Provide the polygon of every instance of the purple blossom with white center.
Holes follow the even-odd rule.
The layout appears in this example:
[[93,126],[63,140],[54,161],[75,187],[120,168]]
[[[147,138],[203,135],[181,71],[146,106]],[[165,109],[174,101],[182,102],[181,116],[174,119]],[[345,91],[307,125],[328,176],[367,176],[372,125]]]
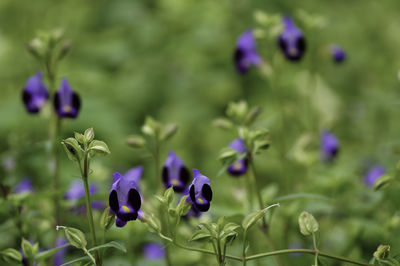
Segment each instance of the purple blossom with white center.
[[114,213],[117,217],[116,222],[116,227],[121,227],[125,226],[128,221],[135,220],[138,218],[142,200],[139,190],[139,182],[143,171],[143,167],[139,166],[128,171],[124,176],[117,172],[113,174],[113,178],[114,182],[110,191],[109,200],[110,212]]
[[48,99],[49,95],[48,91],[45,85],[42,80],[43,73],[39,72],[28,79],[25,85],[22,95],[22,99],[28,112],[31,113],[38,113]]
[[198,169],[193,169],[193,181],[189,188],[189,196],[187,199],[187,201],[191,202],[195,208],[199,210],[200,212],[204,212],[208,211],[210,207],[210,203],[212,199],[212,190],[210,184],[210,180],[205,176],[200,173]]
[[17,185],[14,189],[14,193],[32,192],[34,191],[33,188],[31,179],[25,178],[18,184]]
[[337,157],[339,150],[339,142],[335,135],[334,136],[331,132],[325,131],[321,134],[320,146],[321,144],[321,157],[323,161],[332,161]]
[[[248,160],[247,158],[243,158],[236,161],[231,165],[230,165],[227,170],[231,175],[236,177],[245,174],[248,168]],[[235,139],[237,140],[232,141],[229,145],[229,147],[242,154],[247,153],[247,150],[244,141],[240,138]]]
[[385,170],[381,165],[377,165],[367,170],[369,171],[365,174],[364,181],[365,182],[367,186],[372,187],[376,180],[380,177],[385,174]]
[[297,27],[293,21],[290,16],[284,16],[283,19],[284,29],[278,39],[278,43],[280,48],[286,57],[288,59],[292,61],[297,61],[301,59],[306,49],[306,44],[305,39],[301,30]]
[[147,259],[152,260],[156,260],[164,258],[165,254],[165,250],[163,246],[163,245],[156,243],[147,243],[143,248],[144,255]]
[[330,52],[332,57],[335,62],[339,63],[343,62],[346,58],[346,54],[342,48],[337,45],[331,45]]
[[68,118],[75,118],[78,116],[81,105],[80,98],[78,94],[74,92],[66,79],[65,78],[61,80],[61,85],[59,89],[56,93],[54,97],[54,107],[59,117]]
[[[67,251],[67,247],[64,248],[58,251],[57,252],[54,256],[54,260],[53,264],[56,266],[57,266],[61,265],[65,263],[64,256]],[[60,247],[68,243],[69,242],[65,239],[60,237],[56,239],[55,248]]]
[[[80,199],[85,197],[85,192],[84,185],[82,181],[83,180],[75,180],[75,181],[71,183],[70,188],[65,194],[65,199],[68,200],[72,200],[76,201]],[[97,209],[99,210],[104,208],[104,203],[100,201],[92,201],[91,205],[93,209]],[[83,205],[73,208],[77,213],[81,214],[86,212],[86,205],[83,204]],[[94,184],[89,184],[89,191],[90,195],[97,193],[98,189],[98,187]]]
[[162,172],[162,179],[165,187],[168,188],[172,186],[175,192],[183,193],[185,189],[190,178],[190,172],[185,166],[182,160],[172,151],[168,153],[168,157],[164,164]]
[[234,55],[234,60],[237,71],[241,74],[246,73],[251,66],[255,65],[259,65],[262,61],[257,51],[257,47],[256,42],[253,35],[253,31],[250,29],[240,35],[238,39],[237,38],[236,49]]

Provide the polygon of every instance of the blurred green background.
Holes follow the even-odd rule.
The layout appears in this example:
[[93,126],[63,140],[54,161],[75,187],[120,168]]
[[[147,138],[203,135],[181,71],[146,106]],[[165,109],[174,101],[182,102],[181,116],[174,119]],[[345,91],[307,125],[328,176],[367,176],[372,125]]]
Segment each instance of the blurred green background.
[[[236,137],[236,132],[225,132],[213,127],[211,123],[214,118],[223,116],[228,102],[244,99],[251,105],[260,105],[263,110],[257,125],[271,131],[271,148],[255,160],[258,174],[264,189],[264,198],[272,203],[279,197],[290,194],[303,193],[318,194],[330,199],[304,198],[282,201],[271,222],[276,248],[286,248],[293,243],[306,247],[311,246],[310,239],[302,238],[297,229],[297,217],[303,209],[313,212],[321,224],[320,249],[368,261],[379,244],[391,244],[393,253],[400,252],[400,227],[398,187],[394,184],[384,191],[374,192],[362,182],[363,174],[373,164],[382,164],[390,173],[394,171],[400,150],[398,118],[400,114],[399,104],[400,34],[399,2],[363,0],[347,1],[249,1],[206,0],[198,1],[158,0],[140,1],[122,0],[116,1],[53,1],[1,0],[0,5],[0,145],[3,164],[10,158],[15,161],[15,168],[1,170],[1,182],[13,187],[24,177],[31,177],[36,191],[46,191],[51,183],[46,175],[47,160],[46,141],[48,135],[46,110],[39,115],[27,115],[21,100],[22,89],[28,77],[41,70],[39,64],[26,50],[27,43],[41,30],[65,28],[65,37],[73,42],[71,50],[58,69],[57,85],[64,76],[83,99],[81,112],[77,120],[64,120],[62,138],[94,126],[96,138],[106,141],[112,154],[93,163],[93,180],[102,188],[99,198],[107,202],[112,172],[126,170],[140,164],[145,166],[143,181],[145,197],[151,198],[156,190],[150,187],[154,179],[153,164],[148,154],[140,150],[132,150],[124,144],[128,134],[138,133],[147,114],[161,121],[177,123],[181,128],[163,151],[162,162],[169,150],[175,150],[189,168],[197,168],[211,179],[215,196],[209,217],[249,213],[243,205],[242,180],[224,175],[217,177],[222,164],[217,160],[219,150]],[[258,49],[265,62],[270,64],[277,78],[273,81],[255,67],[247,75],[237,75],[233,63],[233,54],[237,37],[248,28],[267,30],[253,18],[256,11],[277,14],[291,14],[306,36],[308,50],[300,63],[286,62],[278,50],[275,39],[259,38]],[[132,221],[126,230],[114,229],[109,237],[126,241],[130,233],[138,241],[129,240],[128,255],[115,254],[109,258],[125,265],[149,263],[141,256],[141,244],[158,238],[146,233],[144,226]],[[340,140],[340,156],[334,164],[326,165],[314,159],[318,154],[319,132],[329,128]],[[43,216],[36,214],[33,201],[32,211],[26,213],[27,228],[35,223],[41,229],[27,234],[33,239],[44,242],[41,233],[52,228]],[[5,230],[13,227],[6,212],[2,212],[1,248],[19,245],[18,233]],[[80,175],[62,153],[62,185],[67,189],[72,181]],[[307,28],[297,15],[300,10],[322,17],[326,22],[323,28]],[[328,53],[331,42],[338,44],[347,52],[348,60],[343,64],[335,64]],[[286,265],[309,265],[313,258],[304,256],[298,257],[282,256]],[[310,148],[305,155],[296,156],[296,145],[303,136],[310,138]],[[187,251],[176,251],[175,264],[186,264]],[[213,258],[196,254],[189,263],[200,265]],[[241,254],[238,242],[229,253]],[[260,260],[259,265],[275,264],[275,260]],[[86,225],[82,217],[71,223]],[[257,243],[255,251],[268,251]],[[327,260],[327,265],[341,265]]]

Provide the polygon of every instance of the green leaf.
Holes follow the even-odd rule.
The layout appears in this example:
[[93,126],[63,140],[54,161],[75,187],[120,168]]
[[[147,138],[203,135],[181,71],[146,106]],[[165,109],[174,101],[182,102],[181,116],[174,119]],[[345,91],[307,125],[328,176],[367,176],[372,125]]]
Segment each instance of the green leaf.
[[210,233],[207,229],[203,229],[196,231],[192,236],[190,240],[191,241],[210,241],[208,240],[212,239],[212,235]]
[[244,218],[242,222],[242,226],[246,232],[249,228],[250,228],[258,221],[263,218],[266,213],[270,208],[278,206],[278,207],[280,206],[279,203],[278,204],[274,204],[269,206],[262,210],[261,210],[251,213]]
[[79,142],[77,143],[83,144],[85,143],[85,139],[84,135],[81,134],[77,132],[74,132],[74,135],[75,139]]
[[48,250],[38,253],[35,257],[35,261],[39,261],[44,260],[52,256],[60,250],[65,248],[71,245],[69,243],[62,246]]
[[36,243],[32,245],[30,242],[23,238],[21,243],[21,247],[24,254],[27,258],[33,258],[36,254],[38,251],[38,243]]
[[110,151],[106,143],[102,141],[96,140],[95,140],[91,142],[89,146],[89,153],[91,157],[95,156],[96,155],[106,155],[110,154]]
[[226,130],[231,129],[233,128],[233,124],[230,120],[223,118],[218,118],[214,120],[213,119],[212,125],[219,128],[224,129]]
[[175,124],[170,124],[166,126],[165,131],[164,129],[161,135],[161,141],[164,141],[169,139],[174,135],[175,135],[178,129],[178,126]]
[[315,218],[309,213],[305,211],[303,211],[300,215],[298,219],[300,230],[301,233],[306,236],[313,234],[318,231],[319,225]]
[[59,266],[63,266],[76,265],[75,263],[87,260],[89,260],[91,259],[87,256],[83,256],[85,257],[81,257],[71,261],[65,263]]
[[22,257],[21,253],[17,250],[10,248],[8,248],[0,252],[1,255],[4,260],[9,263],[14,262],[20,262],[22,261]]
[[112,242],[105,243],[105,244],[94,247],[88,250],[90,252],[97,250],[110,248],[114,248],[121,251],[125,253],[127,252],[126,248],[121,243],[114,241],[110,241]]
[[174,198],[174,193],[173,186],[170,187],[166,190],[165,190],[164,194],[164,198],[168,206],[171,204]]
[[188,196],[187,195],[182,197],[181,198],[176,209],[179,216],[183,216],[187,214],[189,211],[191,207],[191,204],[188,202],[186,200]]

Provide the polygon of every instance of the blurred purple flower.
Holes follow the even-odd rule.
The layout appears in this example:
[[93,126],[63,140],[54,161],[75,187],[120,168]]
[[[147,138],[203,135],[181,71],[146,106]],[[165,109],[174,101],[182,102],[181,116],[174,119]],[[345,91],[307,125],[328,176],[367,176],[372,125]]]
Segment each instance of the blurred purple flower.
[[[67,247],[57,251],[57,252],[54,257],[54,265],[57,266],[61,265],[65,263],[64,258],[64,256],[67,250]],[[58,238],[57,239],[55,245],[56,249],[58,247],[60,247],[68,243],[69,242],[65,239],[60,237]]]
[[49,95],[48,91],[45,85],[42,80],[43,73],[39,72],[28,79],[25,85],[22,95],[22,99],[28,112],[31,113],[38,113],[48,99]]
[[238,39],[237,38],[236,49],[234,55],[234,60],[237,72],[238,71],[241,75],[247,72],[249,68],[253,65],[258,65],[261,63],[261,59],[257,51],[257,47],[256,42],[253,35],[253,31],[250,29],[240,35]]
[[16,193],[29,192],[34,192],[31,180],[27,178],[24,178],[19,184],[18,183],[14,189],[14,192]]
[[337,45],[331,45],[330,51],[333,59],[335,62],[339,63],[343,62],[346,58],[346,54],[342,48]]
[[385,174],[385,169],[380,165],[376,165],[369,169],[367,173],[365,174],[364,181],[365,182],[367,186],[372,187],[375,181],[384,174]]
[[[229,173],[233,176],[239,176],[245,174],[247,170],[248,166],[248,160],[247,158],[243,158],[236,161],[227,169]],[[247,153],[247,150],[243,140],[244,139],[238,138],[236,140],[232,141],[229,145],[229,147],[235,150],[240,153]]]
[[164,258],[165,254],[165,250],[163,246],[163,245],[156,243],[148,243],[143,247],[143,251],[146,258],[150,260],[156,260]]
[[190,172],[185,166],[182,160],[172,151],[169,154],[162,171],[162,179],[165,187],[168,188],[171,186],[173,186],[174,191],[180,193],[184,192],[186,186],[189,181],[190,177]]
[[325,131],[321,134],[320,146],[321,144],[321,156],[323,161],[332,161],[337,157],[339,150],[339,142],[335,135],[334,136],[331,132]]
[[[85,191],[84,186],[82,180],[75,180],[75,181],[71,183],[70,188],[65,194],[65,199],[68,200],[74,200],[76,201],[80,199],[85,197]],[[75,207],[71,209],[75,211],[79,214],[87,213],[86,212],[86,205],[84,204],[79,206],[75,206]],[[92,201],[91,205],[93,209],[99,209],[99,210],[104,208],[104,203],[100,201]],[[98,187],[94,184],[89,184],[89,191],[90,195],[97,193],[98,189]]]
[[292,61],[296,61],[301,59],[306,49],[306,44],[305,39],[301,30],[297,28],[297,27],[293,21],[290,16],[284,16],[283,19],[284,29],[278,39],[278,43],[280,48],[286,57],[288,59]]
[[[289,249],[300,249],[303,247],[298,243],[291,243],[289,247]],[[290,253],[290,256],[295,257],[301,256],[303,254],[301,253]]]
[[76,118],[78,115],[81,105],[80,98],[78,94],[74,92],[68,83],[68,82],[65,78],[61,80],[61,85],[59,89],[56,93],[54,99],[54,107],[59,117],[70,118]]
[[196,209],[197,209],[201,212],[205,212],[209,210],[210,206],[210,203],[212,199],[212,190],[210,186],[210,182],[208,178],[200,173],[198,169],[193,169],[193,181],[189,188],[189,196],[186,201],[190,201]]
[[114,173],[113,178],[114,182],[110,191],[109,200],[110,212],[115,213],[117,217],[116,222],[116,227],[121,227],[125,226],[128,221],[137,220],[141,205],[141,196],[139,190],[139,182],[143,171],[143,167],[139,166],[130,170],[123,177],[119,172]]

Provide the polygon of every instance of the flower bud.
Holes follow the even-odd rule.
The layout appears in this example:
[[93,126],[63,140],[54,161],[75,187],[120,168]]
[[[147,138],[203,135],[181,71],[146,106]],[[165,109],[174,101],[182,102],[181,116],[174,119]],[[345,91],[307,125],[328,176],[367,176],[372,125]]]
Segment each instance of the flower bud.
[[377,249],[373,254],[374,257],[379,260],[388,258],[390,253],[390,246],[388,245],[379,245]]
[[80,161],[82,157],[82,149],[77,140],[73,138],[69,138],[63,141],[62,142],[63,146],[70,160],[75,161]]
[[125,143],[129,146],[133,148],[143,148],[145,146],[146,142],[144,138],[140,136],[136,135],[132,135],[127,138]]
[[218,118],[214,120],[213,119],[212,125],[218,128],[219,128],[223,129],[228,130],[233,128],[233,124],[230,120],[223,118]]
[[103,230],[108,230],[111,228],[115,221],[115,214],[111,212],[110,211],[110,207],[107,207],[103,212],[100,221],[100,225]]
[[75,228],[62,226],[57,226],[56,229],[64,229],[64,230],[66,237],[72,246],[76,247],[77,248],[82,249],[86,248],[87,242],[85,236],[83,232]]
[[174,135],[175,135],[178,129],[178,126],[175,124],[170,124],[169,126],[168,124],[164,132],[161,137],[162,142],[163,140],[167,140],[173,136]]
[[301,233],[306,236],[313,234],[318,231],[319,225],[315,218],[309,213],[305,211],[303,211],[300,215],[298,219],[300,230]]
[[24,254],[27,258],[33,258],[36,254],[38,251],[38,243],[34,244],[31,244],[30,242],[23,238],[21,243],[21,247]]

